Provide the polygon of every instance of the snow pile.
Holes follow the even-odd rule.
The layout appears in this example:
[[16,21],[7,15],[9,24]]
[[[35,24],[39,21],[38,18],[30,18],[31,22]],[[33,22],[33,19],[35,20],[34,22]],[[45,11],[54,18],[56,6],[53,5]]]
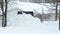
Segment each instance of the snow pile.
[[[60,34],[59,32],[60,32],[58,29],[58,25],[59,27],[58,22],[59,21],[44,21],[41,23],[38,18],[34,18],[30,15],[28,13],[28,15],[24,13],[22,14],[24,15],[13,16],[15,17],[8,18],[9,20],[8,19],[8,24],[6,28],[0,28],[0,33],[5,34],[5,33],[12,34],[18,34],[16,33],[21,34]],[[23,19],[23,17],[24,17],[24,18]],[[35,22],[34,23],[34,21],[35,21]],[[10,26],[11,26],[11,27],[10,28]],[[15,27],[14,28],[14,26],[15,26]],[[16,28],[16,26],[17,26],[17,27]],[[18,26],[19,26],[19,27],[18,28]]]
[[[40,24],[41,23],[40,18],[39,20],[36,16],[35,18],[32,16],[28,14],[23,13],[25,14],[21,15],[18,15],[13,17],[7,18],[8,20],[8,25],[14,25],[12,26],[18,25],[16,24],[21,25],[29,25],[36,24]],[[19,23],[20,24],[18,24],[18,23]]]

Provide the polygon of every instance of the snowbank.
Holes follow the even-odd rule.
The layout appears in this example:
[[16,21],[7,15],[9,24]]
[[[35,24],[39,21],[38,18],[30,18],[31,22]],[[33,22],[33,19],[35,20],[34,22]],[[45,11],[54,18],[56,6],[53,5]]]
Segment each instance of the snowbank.
[[[24,24],[26,25],[26,24],[31,24],[32,25],[32,24],[40,24],[41,21],[40,21],[40,19],[38,19],[36,16],[35,18],[32,16],[28,14],[26,14],[24,13],[23,15],[17,15],[17,16],[14,16],[9,18],[8,16],[7,19],[8,19],[8,25],[13,25],[13,26],[18,24],[18,25],[24,25]],[[19,23],[19,24],[18,23]]]
[[[58,25],[59,27],[58,23],[60,22],[56,21],[43,21],[42,24],[38,18],[34,18],[30,15],[26,15],[25,13],[22,15],[20,15],[8,18],[8,24],[6,28],[1,28],[0,26],[0,33],[4,34],[8,34],[6,33],[11,34],[18,34],[16,33],[21,34],[60,34],[59,32],[60,32],[58,29]],[[24,17],[24,18],[23,19],[23,17]]]

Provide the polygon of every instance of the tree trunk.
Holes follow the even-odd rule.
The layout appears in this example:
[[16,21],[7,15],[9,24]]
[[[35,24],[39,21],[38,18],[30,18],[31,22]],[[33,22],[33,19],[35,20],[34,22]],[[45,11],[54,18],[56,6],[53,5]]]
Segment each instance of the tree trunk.
[[[2,27],[6,27],[7,23],[7,0],[4,1],[5,0],[2,0],[6,3],[4,3],[2,2],[2,16],[3,14],[2,19]],[[4,10],[3,6],[4,8],[4,4],[5,4],[5,10]]]
[[2,1],[1,7],[2,9],[2,27],[6,26],[5,25],[5,19],[4,8],[3,9],[4,5],[3,0]]
[[57,11],[58,7],[58,0],[56,3],[56,13],[55,20],[57,20],[57,15],[58,15]]
[[5,6],[5,26],[7,26],[7,0],[5,0],[6,5]]
[[60,29],[60,10],[59,12],[59,31]]

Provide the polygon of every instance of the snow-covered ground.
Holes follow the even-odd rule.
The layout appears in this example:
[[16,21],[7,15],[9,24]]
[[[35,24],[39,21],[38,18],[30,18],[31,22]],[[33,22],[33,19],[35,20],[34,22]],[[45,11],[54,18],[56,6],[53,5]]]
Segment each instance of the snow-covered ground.
[[[59,20],[55,21],[45,21],[41,22],[41,20],[39,18],[31,16],[32,15],[23,13],[22,15],[18,15],[14,16],[10,17],[12,16],[8,16],[7,19],[8,20],[7,23],[7,27],[0,27],[0,34],[60,34],[59,27]],[[19,9],[23,9],[25,11],[29,11],[27,10],[33,11],[33,9],[39,9],[38,11],[40,11],[41,6],[42,8],[43,6],[45,10],[47,8],[45,6],[41,4],[42,5],[34,3],[20,2],[13,2],[13,4],[10,4],[10,7],[8,7],[8,11],[12,9],[18,8]],[[12,15],[14,12],[9,13]],[[47,13],[46,11],[45,13]],[[16,5],[16,3],[17,3],[17,4]],[[49,3],[49,5],[50,5],[50,4]],[[12,6],[11,7],[11,5],[12,5]],[[50,6],[50,8],[51,8],[51,7]],[[42,12],[42,9],[41,10]],[[0,24],[1,24],[1,23],[0,22]]]
[[0,27],[0,33],[3,34],[60,34],[59,27],[59,21],[44,21],[41,23],[40,19],[39,19],[36,17],[30,16],[32,15],[22,14],[24,15],[19,15],[12,17],[9,18],[8,16],[8,20],[7,27]]

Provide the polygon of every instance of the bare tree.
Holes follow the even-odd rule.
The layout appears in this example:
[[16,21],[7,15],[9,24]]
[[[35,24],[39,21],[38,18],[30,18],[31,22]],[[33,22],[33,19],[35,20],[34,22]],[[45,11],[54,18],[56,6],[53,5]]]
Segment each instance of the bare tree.
[[1,7],[2,9],[2,27],[4,27],[5,21],[4,16],[5,16],[4,12],[4,8],[2,7],[4,7],[4,3],[3,0],[2,1]]
[[[6,27],[7,23],[7,0],[2,0],[2,16],[3,14],[2,19],[2,27]],[[5,7],[5,8],[4,9],[4,7]]]

